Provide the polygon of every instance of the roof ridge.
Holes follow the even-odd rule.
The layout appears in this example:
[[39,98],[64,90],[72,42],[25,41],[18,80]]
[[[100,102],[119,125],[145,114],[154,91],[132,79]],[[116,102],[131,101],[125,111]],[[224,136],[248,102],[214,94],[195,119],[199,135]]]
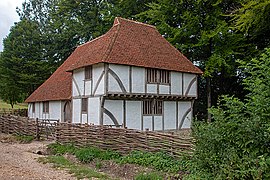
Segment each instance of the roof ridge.
[[118,20],[120,19],[126,21],[130,21],[128,22],[139,24],[145,26],[152,27],[150,28],[158,29],[154,26],[146,23],[144,23],[134,20],[132,20],[120,17],[116,17],[115,19],[117,19],[118,23],[114,25],[117,25],[119,23],[120,24],[122,23]]
[[120,27],[120,23],[121,22],[117,21],[120,22],[112,27],[117,26],[116,29],[117,27],[116,31],[113,36],[107,48],[107,49],[104,54],[101,61],[104,62],[106,61],[110,54],[112,50],[112,49],[117,37],[118,37],[118,33],[120,29],[121,25]]
[[106,35],[106,33],[93,39],[82,44],[77,46],[78,47],[80,47],[86,45],[95,41],[101,38]]

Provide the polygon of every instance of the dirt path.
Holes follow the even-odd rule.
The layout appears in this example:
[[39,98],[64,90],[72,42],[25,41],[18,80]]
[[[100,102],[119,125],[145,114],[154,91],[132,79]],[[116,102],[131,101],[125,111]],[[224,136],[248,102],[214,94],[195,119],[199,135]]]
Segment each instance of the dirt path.
[[43,157],[40,155],[33,153],[39,150],[45,149],[48,142],[33,142],[29,144],[9,143],[4,143],[0,141],[0,179],[3,180],[38,180],[36,179],[45,180],[51,179],[56,180],[61,180],[65,179],[70,180],[77,179],[69,174],[63,170],[57,170],[53,168],[50,164],[42,164],[37,161],[38,157]]

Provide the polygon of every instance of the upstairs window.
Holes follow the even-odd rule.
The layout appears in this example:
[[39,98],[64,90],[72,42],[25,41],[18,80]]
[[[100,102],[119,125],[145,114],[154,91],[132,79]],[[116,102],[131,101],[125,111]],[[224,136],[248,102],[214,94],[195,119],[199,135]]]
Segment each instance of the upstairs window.
[[169,84],[170,82],[170,71],[164,70],[160,70],[159,73],[159,80],[160,82],[159,83],[165,84]]
[[146,76],[147,83],[152,83],[169,84],[170,82],[170,71],[166,70],[152,69],[148,68],[147,70],[146,68],[146,74],[147,78]]
[[49,101],[45,101],[44,103],[43,101],[43,113],[49,113]]
[[32,103],[32,113],[35,113],[35,103]]
[[162,115],[163,113],[163,101],[157,100],[146,100],[144,101],[143,102],[143,115]]
[[82,113],[87,113],[88,105],[88,98],[82,98]]
[[92,66],[86,66],[85,69],[85,80],[91,80],[92,78]]

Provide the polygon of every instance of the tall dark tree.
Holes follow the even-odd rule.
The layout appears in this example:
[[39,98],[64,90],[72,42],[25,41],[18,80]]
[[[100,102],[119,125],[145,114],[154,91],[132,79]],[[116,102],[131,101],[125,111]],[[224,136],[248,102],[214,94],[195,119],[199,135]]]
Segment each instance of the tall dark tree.
[[242,80],[238,76],[241,71],[238,68],[237,59],[248,58],[255,49],[255,47],[248,44],[245,36],[241,33],[237,33],[231,26],[232,17],[228,16],[234,9],[236,7],[240,6],[239,1],[231,0],[216,0],[210,1],[198,0],[181,1],[159,0],[159,3],[150,3],[150,9],[138,15],[140,19],[157,26],[160,31],[164,36],[168,40],[193,62],[201,67],[204,71],[204,78],[201,79],[200,84],[199,101],[196,107],[198,114],[206,114],[206,107],[209,108],[212,104],[216,104],[219,95],[224,94],[234,94],[239,97],[243,96],[243,87],[238,83]]
[[32,92],[47,78],[50,73],[47,62],[44,58],[44,50],[41,39],[41,33],[38,27],[37,22],[24,19],[12,27],[8,36],[3,41],[4,48],[1,54],[0,63],[0,70],[1,74],[0,78],[1,90],[0,96],[7,101],[12,105],[17,102],[21,100]]
[[233,28],[245,34],[246,37],[257,49],[262,50],[266,47],[270,47],[270,1],[268,0],[245,0],[242,6],[234,10],[232,15],[233,19]]

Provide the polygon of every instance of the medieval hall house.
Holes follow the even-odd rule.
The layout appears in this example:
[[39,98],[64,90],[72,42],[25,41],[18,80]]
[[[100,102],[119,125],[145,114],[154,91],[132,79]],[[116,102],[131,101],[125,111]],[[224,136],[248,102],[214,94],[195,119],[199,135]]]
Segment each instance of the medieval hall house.
[[105,125],[122,126],[133,129],[168,130],[190,128],[191,124],[193,103],[197,96],[197,76],[203,72],[196,67],[181,53],[162,37],[154,26],[121,18],[115,18],[112,28],[105,34],[78,47],[54,73],[35,91],[27,98],[28,108],[28,115],[30,118],[53,119],[75,123],[85,123],[99,125]]

